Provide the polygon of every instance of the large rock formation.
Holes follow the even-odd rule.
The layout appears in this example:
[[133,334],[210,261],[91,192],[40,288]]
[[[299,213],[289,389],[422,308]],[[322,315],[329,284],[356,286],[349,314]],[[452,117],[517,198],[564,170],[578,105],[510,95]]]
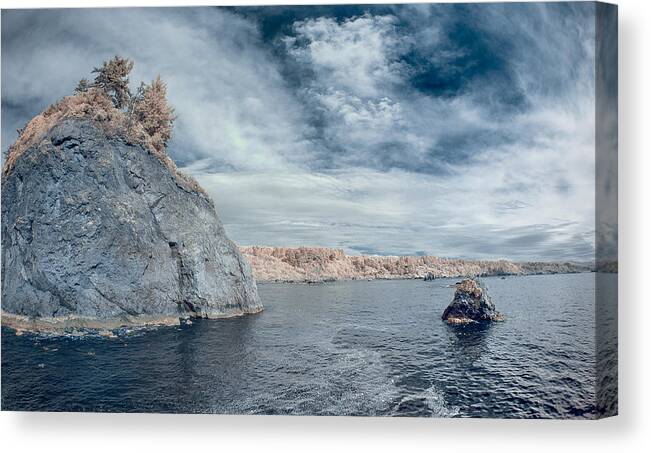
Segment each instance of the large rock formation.
[[486,290],[477,280],[471,279],[465,279],[455,285],[456,289],[453,300],[443,313],[442,319],[451,324],[465,324],[486,321],[501,321],[504,319],[502,315],[496,311],[496,308]]
[[581,272],[587,272],[591,270],[589,266],[572,263],[535,262],[517,263],[504,260],[466,260],[441,258],[433,256],[356,256],[346,255],[343,250],[331,248],[303,247],[296,248],[251,246],[239,248],[251,264],[255,278],[259,281],[307,282],[316,281],[363,279],[388,279],[425,278],[429,279],[451,277],[542,274]]
[[2,297],[3,323],[21,327],[68,326],[92,327],[179,321],[179,317],[222,317],[258,312],[262,307],[250,269],[236,247],[227,237],[211,201],[195,182],[179,173],[162,158],[144,145],[130,143],[118,134],[107,134],[95,120],[70,117],[58,121],[8,160],[2,178]]

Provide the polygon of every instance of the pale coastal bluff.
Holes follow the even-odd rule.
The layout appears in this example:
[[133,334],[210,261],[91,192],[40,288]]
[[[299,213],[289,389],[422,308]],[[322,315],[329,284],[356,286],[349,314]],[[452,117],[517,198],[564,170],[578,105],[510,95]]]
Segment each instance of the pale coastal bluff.
[[311,247],[288,248],[282,247],[246,246],[239,249],[251,265],[255,279],[259,282],[316,282],[338,280],[377,279],[418,279],[433,278],[548,274],[590,272],[592,268],[584,264],[568,262],[514,262],[503,260],[469,260],[441,258],[434,256],[367,256],[347,255],[342,249]]
[[52,330],[76,328],[114,328],[127,325],[176,324],[183,318],[219,318],[259,312],[263,308],[249,265],[227,236],[211,199],[193,179],[180,173],[162,148],[154,146],[145,136],[139,138],[125,133],[125,114],[111,104],[100,90],[89,90],[64,99],[30,121],[9,151],[2,174],[2,324],[21,330]]

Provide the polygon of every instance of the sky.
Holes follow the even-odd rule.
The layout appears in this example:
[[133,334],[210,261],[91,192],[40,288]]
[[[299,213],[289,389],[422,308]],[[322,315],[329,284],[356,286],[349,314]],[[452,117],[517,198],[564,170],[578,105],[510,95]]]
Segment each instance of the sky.
[[230,238],[241,245],[338,247],[350,254],[395,255],[428,255],[480,259],[592,261],[595,249],[595,8],[593,3],[522,3],[516,4],[347,5],[306,7],[220,7],[2,11],[2,154],[17,137],[16,130],[56,100],[72,92],[78,80],[115,54],[133,59],[132,86],[160,75],[168,83],[168,98],[178,114],[168,152],[182,170],[194,176],[211,195]]

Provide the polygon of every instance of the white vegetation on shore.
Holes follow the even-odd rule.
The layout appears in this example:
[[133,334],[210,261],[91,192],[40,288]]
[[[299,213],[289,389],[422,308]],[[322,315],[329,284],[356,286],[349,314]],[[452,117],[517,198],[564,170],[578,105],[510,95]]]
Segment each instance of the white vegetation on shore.
[[343,250],[331,248],[303,247],[295,248],[252,246],[239,248],[251,265],[255,280],[263,282],[300,282],[365,279],[394,279],[489,276],[494,275],[519,275],[587,272],[592,270],[590,266],[568,262],[513,262],[505,260],[471,260],[440,258],[433,256],[358,256],[346,255]]

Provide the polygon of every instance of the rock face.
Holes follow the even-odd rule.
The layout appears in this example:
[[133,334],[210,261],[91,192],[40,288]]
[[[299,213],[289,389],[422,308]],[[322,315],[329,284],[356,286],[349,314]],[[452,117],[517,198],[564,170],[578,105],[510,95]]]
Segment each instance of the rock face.
[[302,247],[297,248],[251,246],[239,248],[251,264],[256,281],[308,282],[321,281],[363,279],[407,279],[416,278],[429,280],[437,278],[450,277],[543,274],[582,272],[587,272],[591,270],[589,266],[572,263],[531,262],[517,263],[504,260],[469,260],[441,258],[434,256],[356,256],[346,255],[343,250],[334,248]]
[[492,321],[503,321],[504,319],[502,315],[496,311],[495,306],[485,290],[476,279],[465,279],[455,285],[456,289],[453,300],[443,313],[442,319],[451,324],[466,324],[475,322]]
[[3,319],[39,323],[51,322],[77,326],[139,324],[153,322],[172,322],[189,317],[223,317],[258,312],[262,307],[250,269],[236,247],[227,237],[210,199],[187,178],[171,169],[144,147],[130,144],[118,137],[109,137],[89,119],[65,119],[57,124],[37,143],[25,150],[9,170],[5,169],[2,182],[2,299]]

